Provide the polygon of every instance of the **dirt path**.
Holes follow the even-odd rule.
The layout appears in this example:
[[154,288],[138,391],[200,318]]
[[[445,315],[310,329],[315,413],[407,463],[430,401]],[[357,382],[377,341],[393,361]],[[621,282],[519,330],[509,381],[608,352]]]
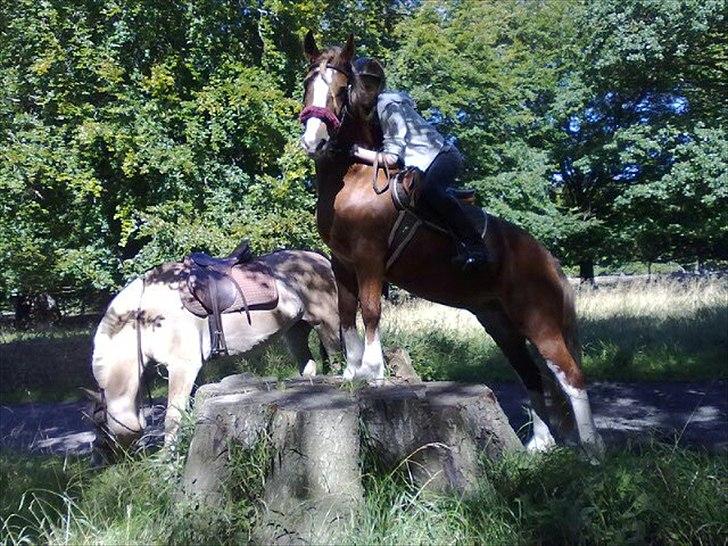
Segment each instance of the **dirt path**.
[[[621,443],[630,438],[641,439],[652,433],[661,439],[687,446],[702,446],[715,451],[728,451],[728,380],[696,383],[629,383],[601,382],[591,385],[590,394],[597,425],[609,444]],[[87,404],[74,402],[55,404],[35,403],[0,407],[0,448],[43,453],[74,454],[88,453],[93,436],[90,425],[83,416]],[[504,383],[491,385],[516,431],[527,423],[523,406],[526,402],[525,394],[519,384]],[[155,400],[155,407],[148,417],[152,437],[160,436],[164,400]]]

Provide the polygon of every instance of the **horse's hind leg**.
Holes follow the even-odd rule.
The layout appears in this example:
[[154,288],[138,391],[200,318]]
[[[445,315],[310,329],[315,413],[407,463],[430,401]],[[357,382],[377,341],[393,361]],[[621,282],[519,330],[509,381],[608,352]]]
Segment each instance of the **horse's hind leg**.
[[529,451],[543,451],[555,446],[555,441],[547,425],[548,419],[548,413],[545,400],[543,380],[537,364],[528,350],[525,337],[519,333],[500,307],[494,307],[490,309],[479,311],[476,316],[487,332],[495,341],[519,376],[527,390],[531,404],[529,411],[533,428],[533,436],[526,446]]
[[603,443],[595,425],[583,374],[580,367],[569,351],[566,343],[560,333],[543,334],[535,337],[531,340],[545,360],[547,367],[555,377],[564,394],[568,397],[570,403],[579,443],[589,451],[598,455],[602,453],[604,448]]
[[307,322],[300,320],[285,332],[284,336],[289,350],[296,361],[300,375],[307,377],[316,375],[316,364],[310,351],[308,343],[309,335],[312,328]]
[[[523,320],[523,329],[526,336],[536,348],[545,361],[551,373],[547,375],[549,382],[555,377],[561,390],[568,400],[571,412],[565,409],[552,419],[552,424],[565,424],[564,435],[575,427],[579,443],[593,455],[600,455],[604,448],[602,440],[596,429],[586,388],[586,382],[580,364],[575,329],[575,319],[573,304],[567,294],[563,292],[567,287],[555,285],[551,293],[541,293],[539,298],[534,298],[538,303],[528,307]],[[558,411],[562,408],[556,403],[553,408]]]

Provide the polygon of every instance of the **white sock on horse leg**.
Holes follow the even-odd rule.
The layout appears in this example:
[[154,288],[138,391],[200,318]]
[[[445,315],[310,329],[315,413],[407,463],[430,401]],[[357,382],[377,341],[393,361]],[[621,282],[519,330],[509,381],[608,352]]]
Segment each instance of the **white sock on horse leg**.
[[379,332],[379,328],[376,328],[373,336],[371,342],[365,337],[365,344],[360,373],[358,375],[366,379],[371,379],[378,380],[384,378],[384,361]]
[[309,359],[302,369],[301,375],[305,377],[311,377],[316,376],[317,370],[316,361]]
[[346,368],[343,373],[344,379],[352,379],[356,376],[358,368],[361,366],[364,350],[364,346],[363,341],[355,327],[343,328],[342,336],[344,345],[346,360]]
[[554,447],[556,443],[547,425],[534,408],[537,406],[541,407],[541,411],[545,411],[543,408],[543,404],[539,401],[541,397],[537,392],[529,391],[532,406],[529,410],[529,414],[531,419],[533,431],[533,436],[526,445],[527,450],[542,452]]
[[563,391],[568,395],[574,414],[580,443],[584,445],[592,446],[600,453],[604,448],[602,439],[597,430],[595,425],[587,391],[573,386],[567,381],[565,373],[557,366],[547,359],[546,363],[556,377]]

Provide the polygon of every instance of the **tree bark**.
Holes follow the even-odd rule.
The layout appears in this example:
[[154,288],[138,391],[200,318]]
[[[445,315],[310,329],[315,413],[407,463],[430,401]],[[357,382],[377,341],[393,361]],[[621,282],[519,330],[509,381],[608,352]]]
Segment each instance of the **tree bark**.
[[579,275],[582,282],[588,282],[593,284],[594,280],[594,264],[592,260],[585,260],[580,262],[579,263]]
[[232,475],[231,446],[251,451],[261,446],[267,474],[254,536],[256,541],[264,543],[337,542],[363,503],[362,465],[366,471],[402,469],[419,487],[465,495],[471,492],[480,474],[479,457],[495,459],[522,446],[492,393],[486,386],[443,382],[427,383],[386,382],[378,386],[356,387],[339,379],[294,380],[278,383],[272,379],[243,374],[225,378],[221,383],[202,386],[197,392],[196,428],[188,454],[183,477],[183,492],[187,499],[209,506],[218,506],[226,500],[226,484]]

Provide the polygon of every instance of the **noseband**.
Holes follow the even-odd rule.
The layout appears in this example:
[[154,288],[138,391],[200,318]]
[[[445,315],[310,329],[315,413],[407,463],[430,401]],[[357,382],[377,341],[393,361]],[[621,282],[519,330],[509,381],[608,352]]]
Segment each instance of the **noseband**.
[[[332,135],[339,129],[346,114],[348,101],[348,92],[347,94],[347,102],[342,106],[341,111],[342,115],[340,119],[330,108],[310,105],[304,108],[299,115],[299,121],[304,125],[310,118],[315,118],[322,121]],[[327,63],[325,66],[346,76],[347,82],[351,82],[352,76],[351,72],[348,66],[339,66]],[[309,70],[320,74],[320,65],[312,65]],[[336,106],[336,99],[329,86],[329,92]]]

